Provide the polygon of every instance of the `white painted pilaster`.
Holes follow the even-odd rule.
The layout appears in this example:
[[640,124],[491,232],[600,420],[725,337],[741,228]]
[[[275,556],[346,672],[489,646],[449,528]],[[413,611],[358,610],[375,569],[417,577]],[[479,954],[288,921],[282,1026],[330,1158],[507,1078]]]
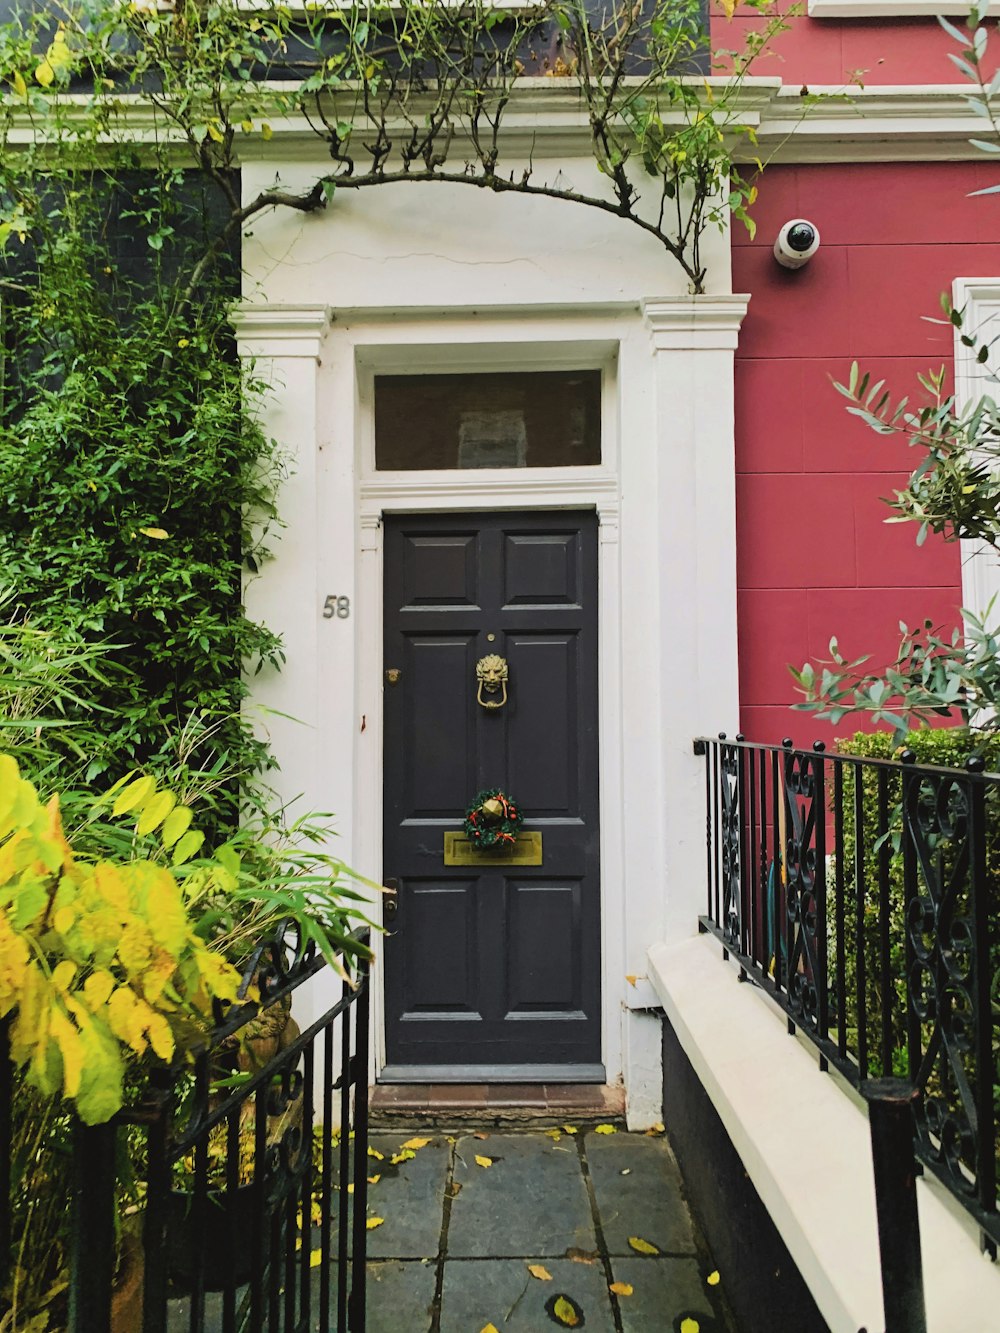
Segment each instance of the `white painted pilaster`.
[[700,733],[738,730],[738,693],[734,412],[734,354],[749,295],[727,295],[644,301],[642,310],[650,333],[655,366],[657,479],[659,501],[660,635],[662,685],[664,825],[662,881],[665,898],[661,938],[672,940],[693,935],[704,900],[705,856],[702,763],[692,754],[692,738]]
[[243,304],[231,315],[241,357],[254,363],[254,374],[271,385],[263,405],[261,427],[280,444],[289,471],[276,502],[284,524],[270,544],[274,555],[257,576],[248,574],[244,591],[247,613],[281,635],[287,660],[281,672],[267,667],[253,681],[253,710],[258,723],[268,735],[282,768],[270,780],[284,802],[297,801],[293,814],[317,807],[317,793],[322,790],[320,762],[319,640],[322,606],[317,564],[320,517],[318,499],[317,381],[324,335],[329,323],[328,307]]

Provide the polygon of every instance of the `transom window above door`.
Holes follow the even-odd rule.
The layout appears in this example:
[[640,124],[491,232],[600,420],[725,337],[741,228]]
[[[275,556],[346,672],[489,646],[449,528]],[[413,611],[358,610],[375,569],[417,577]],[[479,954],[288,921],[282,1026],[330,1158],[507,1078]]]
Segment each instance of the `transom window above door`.
[[598,369],[573,371],[505,372],[454,374],[376,375],[374,383],[376,470],[384,471],[596,466],[601,463],[601,373]]

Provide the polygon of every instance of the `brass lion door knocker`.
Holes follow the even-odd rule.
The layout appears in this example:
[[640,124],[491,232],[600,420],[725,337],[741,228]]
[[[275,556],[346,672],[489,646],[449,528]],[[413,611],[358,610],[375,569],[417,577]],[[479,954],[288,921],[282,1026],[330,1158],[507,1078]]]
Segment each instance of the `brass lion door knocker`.
[[[503,707],[507,701],[508,664],[505,659],[496,654],[490,654],[480,659],[476,665],[476,676],[478,683],[477,701],[484,709],[495,710]],[[484,698],[484,694],[494,695],[502,691],[502,697],[498,699]]]

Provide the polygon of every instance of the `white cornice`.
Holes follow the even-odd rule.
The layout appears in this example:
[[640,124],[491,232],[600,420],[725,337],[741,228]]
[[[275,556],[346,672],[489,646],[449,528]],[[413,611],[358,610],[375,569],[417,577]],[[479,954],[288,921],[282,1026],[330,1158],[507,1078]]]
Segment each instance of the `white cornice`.
[[230,319],[236,333],[240,356],[319,359],[323,337],[331,322],[331,311],[328,305],[308,305],[298,306],[264,303],[242,303],[231,312]]
[[[968,107],[971,88],[964,84],[837,86],[785,86],[780,78],[747,78],[731,109],[731,124],[753,128],[760,148],[741,139],[736,151],[751,161],[756,154],[780,162],[947,160],[975,159],[982,154],[968,142],[984,131],[984,120]],[[581,91],[567,80],[522,77],[513,88],[504,117],[500,145],[505,158],[591,157],[593,137]],[[237,164],[255,162],[281,167],[295,161],[319,165],[326,160],[323,141],[302,117],[273,115],[269,141],[257,134],[236,136]],[[120,98],[112,137],[137,143],[169,137],[145,98]],[[11,129],[8,143],[29,142],[34,132],[29,121]],[[665,122],[678,118],[665,107],[662,114]],[[708,84],[723,87],[725,79],[710,79]],[[81,100],[80,116],[88,114]]]
[[[828,19],[873,19],[880,20],[888,18],[915,17],[963,16],[968,14],[972,6],[967,0],[893,0],[808,0],[808,14],[810,18]],[[993,15],[999,6],[991,3],[987,11]]]
[[691,350],[734,350],[737,345],[739,330],[750,300],[746,293],[722,296],[708,295],[691,296],[680,300],[651,298],[643,301],[642,312],[656,351]]
[[950,84],[922,84],[850,88],[810,85],[808,92],[820,100],[805,108],[800,87],[783,87],[762,112],[758,136],[765,151],[774,148],[774,160],[785,162],[838,161],[957,160],[981,158],[983,153],[970,145],[970,137],[983,136],[987,123],[968,106],[969,86]]

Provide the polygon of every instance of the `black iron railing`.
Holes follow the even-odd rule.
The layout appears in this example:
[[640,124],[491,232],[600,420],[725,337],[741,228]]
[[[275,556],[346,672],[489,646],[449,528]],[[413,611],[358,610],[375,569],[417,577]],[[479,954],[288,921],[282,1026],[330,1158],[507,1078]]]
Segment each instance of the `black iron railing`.
[[912,752],[903,752],[899,762],[826,753],[821,742],[810,751],[719,738],[697,739],[695,752],[705,756],[708,904],[700,923],[787,1014],[789,1030],[802,1032],[818,1047],[823,1068],[829,1062],[857,1087],[893,1076],[914,1089],[915,1146],[919,1158],[973,1214],[992,1253],[1000,1239],[997,1188],[1000,1011],[994,978],[1000,975],[1000,774],[987,774],[976,756],[960,770],[917,765]]
[[[369,984],[367,963],[357,963],[352,985],[343,982],[338,999],[302,1031],[290,1014],[293,993],[328,965],[311,944],[300,948],[288,932],[258,948],[244,975],[244,990],[258,984],[264,1005],[238,1004],[220,1017],[210,1042],[195,1060],[154,1079],[144,1097],[108,1124],[91,1127],[67,1122],[60,1141],[64,1160],[35,1173],[43,1186],[61,1172],[69,1188],[68,1307],[63,1317],[56,1296],[53,1328],[68,1326],[70,1333],[243,1333],[307,1333],[314,1329],[365,1333]],[[0,1166],[9,1186],[0,1196],[0,1255],[4,1291],[11,1291],[11,1265],[17,1263],[17,1236],[10,1237],[16,1200],[10,1196],[12,1131],[10,1109],[15,1090],[5,1043],[0,1053]],[[131,1216],[122,1218],[122,1180],[130,1177]]]

